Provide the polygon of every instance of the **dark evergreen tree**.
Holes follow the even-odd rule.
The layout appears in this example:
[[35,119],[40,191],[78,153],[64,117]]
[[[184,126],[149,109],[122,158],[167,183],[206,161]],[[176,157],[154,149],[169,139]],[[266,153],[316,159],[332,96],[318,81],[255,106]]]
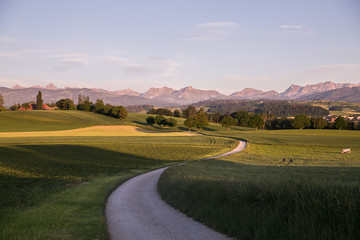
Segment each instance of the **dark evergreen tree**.
[[36,97],[36,110],[42,110],[43,104],[42,94],[41,91],[38,91],[38,93]]

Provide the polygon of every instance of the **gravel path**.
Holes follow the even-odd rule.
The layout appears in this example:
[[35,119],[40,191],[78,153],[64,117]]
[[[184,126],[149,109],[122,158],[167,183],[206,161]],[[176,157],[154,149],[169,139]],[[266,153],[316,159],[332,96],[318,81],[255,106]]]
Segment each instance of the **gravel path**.
[[[157,186],[158,180],[161,174],[167,167],[140,175],[127,181],[115,190],[109,197],[106,207],[106,218],[111,240],[160,240],[177,239],[195,240],[207,239],[205,240],[230,239],[225,236],[188,217],[179,211],[170,206],[162,200],[157,191]],[[242,151],[246,146],[246,142],[241,141],[237,148],[228,153],[209,158],[209,159],[236,153]]]

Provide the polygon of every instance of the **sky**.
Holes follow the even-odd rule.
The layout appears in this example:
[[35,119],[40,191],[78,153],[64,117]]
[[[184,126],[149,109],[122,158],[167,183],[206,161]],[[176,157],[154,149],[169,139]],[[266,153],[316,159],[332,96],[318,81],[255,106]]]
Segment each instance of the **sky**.
[[59,1],[39,0],[0,0],[0,87],[11,87],[17,84],[26,87],[53,83],[58,87],[77,87],[100,88],[111,90],[132,89],[139,92],[144,92],[150,88],[167,86],[176,89],[190,86],[201,89],[214,89],[224,94],[228,94],[247,88],[252,88],[282,92],[292,84],[301,85],[312,84],[325,81],[332,81],[338,83],[360,83],[360,0],[354,0],[252,0],[102,0],[63,0]]

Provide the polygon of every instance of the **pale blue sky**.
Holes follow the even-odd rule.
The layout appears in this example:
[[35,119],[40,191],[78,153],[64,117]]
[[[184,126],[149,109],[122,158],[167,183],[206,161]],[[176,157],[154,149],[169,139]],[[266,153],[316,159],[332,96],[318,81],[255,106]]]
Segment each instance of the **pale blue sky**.
[[90,87],[114,90],[130,88],[144,93],[149,87],[159,87],[166,86],[178,89],[189,85],[202,89],[215,89],[226,94],[249,87],[265,90],[273,89],[282,92],[291,84],[302,85],[326,81],[360,83],[360,0],[311,0],[293,1],[289,0],[277,1],[206,0],[152,1],[113,1],[63,0],[59,1],[39,0],[0,0],[0,86],[10,87],[16,84],[26,86],[45,85],[51,82],[60,87]]

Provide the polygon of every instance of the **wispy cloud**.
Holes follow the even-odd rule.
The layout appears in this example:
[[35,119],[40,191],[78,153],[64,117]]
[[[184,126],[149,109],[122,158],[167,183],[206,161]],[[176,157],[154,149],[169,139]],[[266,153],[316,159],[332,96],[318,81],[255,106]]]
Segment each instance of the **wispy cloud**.
[[51,54],[43,56],[46,58],[65,59],[64,58],[66,59],[69,58],[87,58],[91,57],[87,54],[79,53],[55,53],[57,54]]
[[285,25],[280,25],[280,27],[283,31],[281,33],[289,34],[293,34],[310,35],[314,35],[318,34],[318,31],[311,29],[303,25],[291,25],[283,24]]
[[198,24],[197,27],[214,28],[222,28],[237,27],[238,25],[237,23],[233,22],[210,22],[208,23]]
[[144,66],[146,65],[138,64],[129,64],[125,66],[123,67],[125,68],[123,68],[126,73],[135,74],[143,74],[148,72],[149,71],[148,67]]
[[307,73],[320,73],[335,74],[354,73],[358,75],[359,80],[360,82],[360,64],[358,63],[344,63],[342,64],[322,65],[317,66],[310,68],[304,72]]
[[107,63],[119,64],[123,64],[128,63],[131,61],[127,58],[116,56],[104,56],[99,58],[101,59],[101,60]]
[[295,30],[303,29],[304,26],[302,25],[281,25],[280,28],[285,29],[297,29]]
[[170,59],[158,59],[154,61],[156,66],[154,67],[158,69],[159,75],[159,76],[164,77],[175,77],[179,76],[179,71],[178,67],[180,66],[180,63],[174,60]]
[[89,64],[89,63],[88,59],[82,58],[69,58],[67,59],[63,59],[59,61],[57,65],[54,66],[54,69],[58,71],[73,71],[77,69],[81,68]]
[[188,31],[188,35],[190,35],[190,37],[184,38],[184,40],[191,41],[201,41],[218,40],[235,35],[237,31],[238,25],[237,23],[233,22],[210,22],[206,23],[198,24]]

